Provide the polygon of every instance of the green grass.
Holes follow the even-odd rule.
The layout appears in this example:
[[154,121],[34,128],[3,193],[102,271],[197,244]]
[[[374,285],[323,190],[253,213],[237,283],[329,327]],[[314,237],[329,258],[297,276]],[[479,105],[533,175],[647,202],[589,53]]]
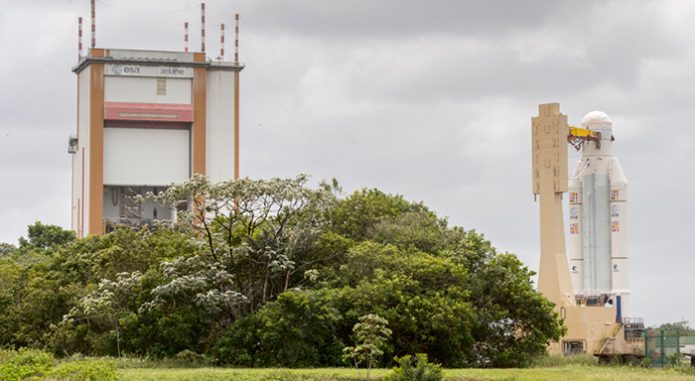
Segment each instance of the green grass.
[[[689,375],[685,372],[673,369],[652,369],[629,367],[605,367],[581,365],[570,365],[561,367],[518,369],[453,369],[445,370],[446,380],[457,381],[541,381],[547,380],[576,381],[620,381],[624,380],[637,381],[660,380],[695,380],[695,375]],[[356,381],[364,378],[364,371],[344,368],[300,369],[235,369],[215,368],[169,369],[122,369],[117,372],[121,381],[251,381],[259,380],[266,381]],[[372,371],[372,379],[378,380],[390,371],[386,369],[377,369]]]
[[630,367],[607,367],[574,365],[564,367],[550,368],[510,369],[492,369],[488,370],[480,369],[450,370],[445,371],[447,378],[453,380],[472,380],[537,381],[555,380],[570,381],[620,381],[625,380],[636,381],[659,380],[695,380],[695,376],[689,375],[674,369],[653,369]]
[[[291,369],[233,369],[217,368],[157,369],[150,368],[146,369],[123,369],[118,372],[122,381],[224,381],[231,380],[240,381],[252,381],[256,380],[273,381],[346,381],[361,380],[364,376],[364,371],[346,368]],[[371,374],[373,379],[379,379],[390,371],[386,369],[374,369]]]

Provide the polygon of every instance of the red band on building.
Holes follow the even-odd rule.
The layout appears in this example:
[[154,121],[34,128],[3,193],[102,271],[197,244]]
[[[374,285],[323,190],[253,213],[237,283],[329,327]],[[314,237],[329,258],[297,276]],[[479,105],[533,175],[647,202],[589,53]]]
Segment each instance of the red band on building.
[[104,109],[105,120],[145,121],[162,122],[193,122],[193,106],[184,104],[162,104],[140,103],[105,102]]

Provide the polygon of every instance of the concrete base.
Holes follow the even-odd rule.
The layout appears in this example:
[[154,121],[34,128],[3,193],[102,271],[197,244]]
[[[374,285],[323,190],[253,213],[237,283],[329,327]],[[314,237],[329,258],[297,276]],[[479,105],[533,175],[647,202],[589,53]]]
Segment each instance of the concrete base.
[[561,317],[564,317],[564,323],[567,328],[567,334],[558,342],[551,342],[549,349],[550,354],[564,354],[563,342],[574,341],[582,341],[585,353],[595,354],[600,349],[608,337],[614,337],[621,324],[615,323],[616,307],[597,307],[575,306],[567,306],[558,308]]
[[631,355],[636,358],[644,355],[644,339],[625,340],[624,324],[615,323],[616,307],[600,307],[570,306],[558,309],[568,330],[566,335],[558,342],[551,342],[549,349],[549,353],[558,355],[565,354],[564,342],[579,341],[583,343],[585,353],[592,354],[609,358],[616,355],[625,356]]

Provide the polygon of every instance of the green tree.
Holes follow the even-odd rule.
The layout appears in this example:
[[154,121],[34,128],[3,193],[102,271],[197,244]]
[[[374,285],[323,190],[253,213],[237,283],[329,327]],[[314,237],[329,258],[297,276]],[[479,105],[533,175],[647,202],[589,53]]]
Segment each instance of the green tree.
[[8,243],[2,242],[0,242],[0,258],[4,256],[8,256],[16,252],[17,248],[13,245]]
[[370,239],[372,230],[377,224],[386,218],[395,217],[409,210],[410,204],[400,196],[392,196],[376,189],[363,189],[354,193],[345,199],[340,201],[336,207],[332,210],[331,217],[332,227],[334,231],[349,238],[360,241]]
[[465,268],[448,259],[417,251],[408,251],[392,246],[365,242],[349,250],[347,263],[342,266],[336,286],[349,288],[349,310],[343,314],[353,319],[366,313],[373,312],[387,319],[394,334],[391,341],[393,347],[388,354],[401,356],[411,353],[427,353],[435,360],[451,366],[464,366],[468,364],[467,354],[472,348],[473,340],[471,332],[474,316],[468,290],[469,278]]
[[107,279],[102,279],[95,290],[81,298],[78,305],[71,310],[68,314],[64,316],[63,321],[72,322],[82,320],[90,320],[92,324],[99,324],[101,319],[106,326],[114,329],[116,340],[116,355],[121,358],[121,329],[120,317],[133,310],[134,300],[140,292],[141,280],[142,275],[138,272],[132,273],[123,273],[117,274],[116,280],[112,281]]
[[21,295],[20,290],[22,286],[22,268],[14,261],[8,258],[4,258],[0,257],[0,312],[0,343],[0,348],[14,343],[13,342],[18,329],[17,310],[17,306],[20,302]]
[[[189,280],[200,283],[201,277],[214,276],[214,280],[202,280],[210,286],[203,286],[196,294],[211,292],[228,295],[235,300],[221,301],[237,305],[242,309],[228,310],[227,321],[256,310],[279,294],[305,281],[304,273],[322,258],[309,258],[312,246],[324,234],[327,223],[327,211],[335,202],[334,188],[325,183],[315,190],[307,186],[308,177],[301,175],[294,179],[249,180],[243,179],[213,184],[205,177],[195,176],[190,180],[172,187],[156,198],[159,202],[174,205],[180,204],[190,200],[197,200],[191,209],[179,213],[179,220],[200,234],[200,247],[204,250],[203,255],[185,259],[185,263],[172,263],[166,272],[171,275],[171,282],[175,282],[182,287],[195,287],[195,285],[183,285]],[[243,304],[237,303],[241,295]]]
[[550,341],[559,339],[565,330],[553,308],[553,304],[534,289],[530,279],[534,275],[513,253],[498,254],[489,242],[476,232],[459,230],[451,234],[449,247],[439,254],[466,267],[470,272],[470,298],[475,309],[475,325],[472,331],[476,343],[470,354],[471,364],[479,366],[504,367],[518,367],[527,366],[532,356],[544,353]]
[[443,377],[443,373],[440,365],[429,363],[427,355],[422,353],[415,356],[407,355],[400,357],[396,357],[394,360],[398,363],[398,367],[394,367],[393,372],[387,375],[384,379],[384,381],[440,381]]
[[275,301],[267,304],[253,315],[235,321],[220,340],[216,348],[216,356],[221,363],[242,366],[253,366],[312,367],[330,365],[339,365],[341,349],[344,343],[336,336],[337,326],[342,319],[342,315],[332,304],[329,295],[321,291],[309,292],[291,290],[281,294]]
[[[15,253],[0,256],[0,346],[50,347],[56,354],[172,356],[184,350],[216,356],[220,363],[248,366],[320,366],[341,364],[341,349],[352,340],[354,326],[363,315],[374,313],[386,319],[393,333],[382,349],[386,358],[424,352],[434,361],[450,366],[523,366],[563,330],[550,302],[532,289],[531,273],[513,254],[497,252],[481,233],[450,226],[424,205],[376,190],[361,190],[340,200],[336,183],[310,187],[305,175],[292,179],[240,180],[214,184],[198,176],[151,198],[173,206],[191,205],[173,225],[158,225],[154,231],[121,229],[101,237],[77,238],[58,227],[35,223]],[[0,245],[6,253],[15,249]]]
[[343,351],[345,358],[352,361],[357,366],[362,363],[366,363],[366,380],[370,380],[370,372],[373,365],[375,365],[384,353],[382,349],[385,345],[392,332],[388,327],[388,321],[376,314],[367,314],[359,318],[359,322],[354,325],[353,330],[355,346],[344,347]]
[[678,321],[670,323],[665,323],[660,325],[657,329],[662,329],[665,335],[691,336],[695,336],[695,330],[690,325],[689,321],[683,320],[682,321]]
[[181,257],[190,257],[199,250],[191,234],[185,231],[177,231],[161,226],[154,231],[144,230],[119,229],[102,237],[94,236],[76,241],[66,250],[59,250],[51,258],[50,273],[62,286],[58,290],[72,284],[78,291],[61,310],[61,318],[51,322],[53,328],[47,336],[48,345],[59,355],[75,353],[102,355],[117,355],[121,353],[161,355],[172,355],[181,350],[191,348],[200,332],[202,317],[198,311],[186,311],[182,309],[179,314],[163,314],[158,312],[140,311],[143,304],[153,302],[152,290],[165,281],[161,263]]
[[409,210],[396,216],[385,217],[375,224],[370,234],[372,241],[383,243],[388,243],[406,248],[412,247],[425,252],[434,252],[441,246],[443,238],[443,232],[446,225],[446,220],[437,218],[435,214],[429,210],[422,204],[410,204]]
[[45,249],[51,248],[57,246],[63,246],[71,242],[75,239],[75,232],[70,230],[66,230],[59,226],[55,225],[45,225],[38,221],[33,224],[28,226],[28,234],[26,239],[22,237],[19,240],[19,245],[20,249],[34,248]]

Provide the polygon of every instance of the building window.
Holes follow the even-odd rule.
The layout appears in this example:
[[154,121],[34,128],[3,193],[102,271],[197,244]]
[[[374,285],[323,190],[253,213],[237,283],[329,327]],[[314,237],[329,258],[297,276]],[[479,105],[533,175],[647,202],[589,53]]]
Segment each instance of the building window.
[[157,95],[160,96],[165,96],[166,94],[166,78],[157,78]]
[[563,341],[563,351],[565,355],[573,355],[585,353],[583,341],[575,340],[567,340]]
[[68,151],[69,154],[73,154],[77,153],[78,149],[78,140],[77,136],[73,135],[69,136]]

